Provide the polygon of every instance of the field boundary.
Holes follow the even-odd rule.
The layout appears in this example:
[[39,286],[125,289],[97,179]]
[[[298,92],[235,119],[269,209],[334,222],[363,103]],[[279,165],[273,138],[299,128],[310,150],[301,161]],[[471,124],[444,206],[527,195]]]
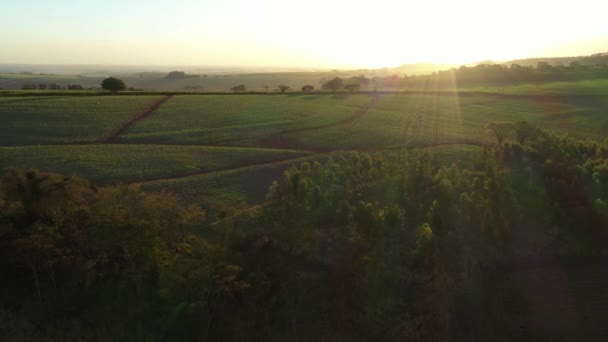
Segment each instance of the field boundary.
[[154,102],[147,108],[141,112],[134,116],[124,123],[119,127],[106,136],[98,141],[100,143],[112,143],[116,141],[120,135],[121,135],[129,128],[136,123],[145,119],[155,111],[161,106],[168,101],[174,97],[172,95],[168,95],[159,100]]

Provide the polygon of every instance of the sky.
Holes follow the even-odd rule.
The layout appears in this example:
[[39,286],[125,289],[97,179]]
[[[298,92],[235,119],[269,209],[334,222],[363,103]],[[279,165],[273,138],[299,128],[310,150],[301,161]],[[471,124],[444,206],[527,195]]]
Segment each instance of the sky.
[[372,1],[312,0],[293,1],[283,0],[172,0],[101,0],[0,0],[0,63],[41,64],[185,65],[204,66],[315,67],[321,68],[386,67],[419,62],[448,63],[469,63],[484,60],[505,60],[530,57],[584,55],[608,51],[607,0],[582,0],[572,1],[550,0],[434,0],[412,1],[376,0]]

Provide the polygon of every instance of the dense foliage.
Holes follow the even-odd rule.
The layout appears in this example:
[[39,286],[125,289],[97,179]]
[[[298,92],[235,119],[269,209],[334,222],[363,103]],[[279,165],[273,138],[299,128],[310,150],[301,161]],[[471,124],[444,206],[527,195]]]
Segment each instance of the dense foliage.
[[109,77],[109,78],[104,79],[101,84],[102,88],[109,91],[115,92],[119,91],[126,90],[126,84],[121,80],[113,77]]
[[[531,66],[524,66],[517,64],[506,65],[492,64],[482,64],[471,67],[464,66],[454,69],[446,71],[438,72],[433,78],[440,80],[456,82],[460,86],[471,86],[489,84],[502,84],[534,82],[563,81],[590,79],[603,79],[608,78],[608,64],[599,65],[585,65],[577,62],[573,62],[569,65],[560,65],[554,66],[545,62],[539,62],[535,67]],[[407,85],[409,80],[403,80],[402,86]],[[410,81],[415,83],[415,79]]]
[[218,221],[204,221],[202,210],[182,204],[173,195],[144,193],[135,187],[96,188],[81,179],[37,172],[11,172],[3,179],[0,200],[0,270],[4,276],[0,334],[10,340],[46,339],[244,341],[320,340],[337,341],[380,340],[395,341],[529,339],[541,338],[513,323],[522,313],[507,304],[525,300],[508,277],[510,270],[553,258],[573,262],[593,260],[605,252],[608,217],[608,149],[602,145],[575,141],[519,124],[500,143],[485,146],[474,168],[444,164],[430,153],[406,151],[371,154],[358,152],[320,162],[296,164],[271,185],[264,205],[220,215]]

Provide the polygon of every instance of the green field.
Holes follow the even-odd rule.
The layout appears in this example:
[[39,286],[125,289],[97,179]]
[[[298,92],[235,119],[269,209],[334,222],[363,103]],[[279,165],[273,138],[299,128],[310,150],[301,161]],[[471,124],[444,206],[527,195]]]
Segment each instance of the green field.
[[28,169],[32,168],[65,174],[83,176],[98,184],[104,184],[120,182],[131,182],[187,176],[193,174],[201,174],[219,170],[230,169],[255,164],[267,163],[300,157],[309,153],[298,151],[262,149],[190,146],[133,145],[79,145],[0,147],[0,170],[3,174],[11,168]]
[[280,134],[274,137],[275,146],[328,151],[339,149],[372,149],[429,146],[458,143],[481,144],[491,138],[485,130],[486,125],[493,121],[517,121],[526,120],[539,126],[581,138],[601,138],[608,129],[608,118],[604,114],[608,103],[574,99],[549,99],[532,97],[528,98],[481,95],[462,96],[412,95],[382,95],[380,99],[371,103],[368,110],[356,120],[314,129],[302,129]]
[[154,96],[114,96],[92,97],[69,97],[8,97],[0,99],[0,119],[2,123],[0,127],[0,145],[26,145],[72,143],[81,142],[92,142],[102,138],[133,116],[145,109],[152,103],[161,98]]
[[266,96],[262,95],[240,96],[207,95],[203,96],[177,96],[167,103],[146,120],[133,127],[123,135],[121,141],[131,143],[157,143],[223,145],[236,146],[259,146],[262,140],[280,132],[293,129],[310,128],[335,123],[346,119],[370,101],[370,96],[366,95],[341,96],[295,95]]
[[[112,96],[4,97],[0,97],[0,146],[0,170],[5,171],[10,167],[31,168],[84,176],[97,183],[142,182],[145,189],[174,191],[197,203],[219,205],[223,203],[254,203],[262,200],[270,183],[296,160],[324,159],[327,154],[353,150],[375,151],[405,148],[427,148],[451,161],[458,161],[477,150],[479,145],[492,139],[484,127],[491,121],[516,121],[525,120],[547,129],[585,139],[604,140],[608,129],[608,100],[582,92],[583,96],[528,96],[469,93],[457,95],[445,94],[406,94],[240,95],[189,95],[175,96],[142,121],[137,122],[118,138],[119,144],[90,144],[105,136],[162,97],[124,95]],[[571,82],[573,89],[585,89],[583,85],[598,86],[599,81]],[[544,84],[545,89],[559,86],[554,84]]]
[[266,147],[307,149],[327,152],[340,149],[370,149],[427,146],[440,144],[463,143],[479,144],[490,139],[484,127],[491,121],[516,121],[525,120],[546,128],[581,138],[601,138],[608,128],[608,118],[603,115],[608,105],[604,99],[568,97],[558,98],[508,96],[471,94],[465,96],[439,95],[385,95],[377,99],[368,95],[351,95],[217,96],[178,96],[162,107],[148,119],[134,126],[121,137],[120,141],[127,143],[182,144],[198,144],[228,146],[261,146]]
[[558,82],[528,83],[511,85],[468,88],[466,90],[501,93],[505,94],[526,95],[550,95],[554,96],[585,95],[604,95],[608,93],[608,80],[602,79],[596,80],[566,81]]

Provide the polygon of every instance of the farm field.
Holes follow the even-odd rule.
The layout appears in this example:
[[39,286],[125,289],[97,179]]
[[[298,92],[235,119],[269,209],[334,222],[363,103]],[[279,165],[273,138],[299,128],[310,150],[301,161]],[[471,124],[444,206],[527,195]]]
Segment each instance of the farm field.
[[[289,95],[268,97],[258,95],[234,98],[223,96],[217,96],[206,99],[202,96],[189,96],[177,97],[145,121],[134,126],[122,137],[121,141],[132,143],[144,142],[180,144],[207,144],[307,149],[327,152],[338,149],[369,149],[430,146],[439,144],[462,143],[480,144],[490,138],[486,133],[485,126],[492,121],[516,121],[525,120],[559,132],[582,138],[602,136],[608,127],[608,121],[603,113],[607,105],[600,100],[586,99],[554,99],[483,95],[453,96],[421,95],[382,95],[377,98],[364,95],[317,95],[299,96]],[[229,101],[231,109],[227,110],[219,104]],[[297,106],[301,112],[294,111],[290,106]]]
[[69,97],[28,97],[24,98],[8,97],[0,99],[0,119],[2,123],[0,127],[0,145],[20,145],[53,144],[93,142],[101,138],[139,112],[143,111],[154,102],[162,98],[155,96],[114,96],[92,97]]
[[608,127],[608,119],[602,114],[608,104],[602,99],[554,98],[481,95],[454,96],[422,95],[382,95],[377,98],[367,95],[335,95],[229,96],[178,96],[162,107],[149,118],[129,129],[119,141],[127,143],[194,144],[308,149],[322,151],[329,151],[337,149],[368,149],[422,146],[453,143],[482,143],[489,138],[485,131],[487,123],[493,121],[516,121],[525,120],[559,132],[582,138],[602,136]]
[[123,135],[119,141],[133,143],[204,144],[208,145],[259,146],[261,140],[275,134],[292,129],[309,128],[331,124],[347,119],[353,112],[370,102],[370,95],[330,95],[326,96],[310,95],[293,95],[271,96],[260,95],[240,96],[204,95],[206,96],[177,96],[163,106],[146,120],[134,126]]
[[[514,122],[524,120],[552,131],[585,139],[604,140],[608,130],[607,101],[599,97],[573,96],[516,96],[472,93],[465,95],[364,94],[284,95],[188,95],[171,97],[158,108],[139,120],[132,120],[164,96],[42,97],[0,97],[0,112],[6,125],[0,129],[7,134],[0,139],[6,146],[0,146],[0,172],[5,173],[11,168],[36,169],[68,175],[83,176],[100,186],[121,183],[138,185],[146,192],[166,191],[176,194],[187,202],[199,205],[205,210],[209,224],[221,226],[234,213],[253,215],[264,201],[272,182],[283,177],[284,172],[294,165],[301,168],[303,163],[323,162],[330,158],[349,158],[353,150],[372,153],[378,151],[407,149],[405,153],[391,155],[397,159],[404,155],[415,164],[419,153],[431,152],[434,164],[453,165],[477,176],[482,164],[481,145],[494,139],[484,128],[491,121]],[[592,317],[602,317],[608,298],[603,291],[607,282],[604,276],[588,277],[601,269],[578,271],[554,267],[546,270],[525,269],[509,274],[501,293],[510,295],[498,299],[501,310],[513,315],[505,326],[532,337],[549,336],[557,341],[566,335],[569,340],[602,340],[606,338],[605,329]],[[393,200],[398,198],[400,189],[387,180],[371,190]],[[519,249],[526,251],[537,248],[535,238],[516,236],[531,246],[520,243]],[[117,136],[116,143],[101,139],[123,127],[128,128]],[[561,329],[554,329],[557,321]]]
[[530,96],[531,95],[545,95],[558,96],[578,95],[582,94],[587,95],[605,95],[608,91],[608,80],[602,79],[594,80],[566,81],[555,82],[529,83],[510,85],[465,88],[464,90],[478,91]]
[[120,182],[126,183],[147,180],[180,177],[255,164],[265,163],[300,157],[309,154],[308,152],[284,150],[191,146],[133,145],[108,145],[76,145],[0,147],[0,172],[6,173],[11,167],[25,169],[31,168],[68,175],[84,176],[97,184],[106,184]]
[[579,97],[511,96],[472,93],[467,95],[341,94],[308,95],[302,94],[271,95],[192,95],[174,96],[142,120],[136,122],[117,137],[118,144],[94,144],[159,100],[162,96],[0,97],[0,116],[5,124],[1,128],[0,144],[12,146],[0,147],[0,170],[4,172],[11,166],[85,176],[98,184],[142,182],[144,189],[174,191],[199,204],[254,203],[263,200],[269,184],[294,162],[324,158],[331,153],[341,153],[354,149],[373,152],[387,149],[428,148],[441,157],[456,162],[492,138],[484,128],[491,121],[528,121],[541,127],[580,138],[603,139],[608,131],[607,100],[595,97]]

